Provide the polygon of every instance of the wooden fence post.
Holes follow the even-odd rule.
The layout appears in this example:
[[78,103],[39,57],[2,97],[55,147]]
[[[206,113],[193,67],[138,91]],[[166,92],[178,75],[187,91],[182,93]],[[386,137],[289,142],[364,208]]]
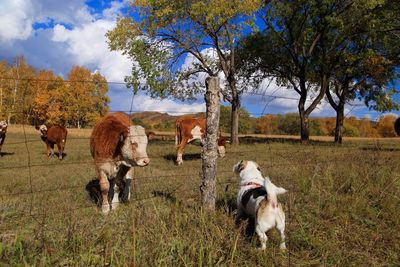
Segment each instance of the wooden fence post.
[[216,196],[216,185],[217,163],[218,152],[217,151],[217,142],[219,130],[220,109],[219,86],[219,77],[208,77],[206,80],[206,91],[205,95],[206,109],[206,126],[204,139],[202,141],[203,146],[201,155],[202,159],[202,182],[200,188],[203,207],[208,210],[215,210]]

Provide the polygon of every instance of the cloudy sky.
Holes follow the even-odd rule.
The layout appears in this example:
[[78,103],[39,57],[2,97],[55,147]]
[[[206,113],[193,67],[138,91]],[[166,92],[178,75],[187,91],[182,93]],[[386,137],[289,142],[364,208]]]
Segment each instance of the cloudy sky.
[[[98,71],[107,78],[108,82],[123,82],[125,76],[130,74],[131,62],[120,53],[108,51],[105,34],[115,26],[116,17],[124,12],[127,0],[116,1],[96,0],[85,1],[81,0],[56,1],[52,0],[0,0],[0,60],[6,60],[11,62],[16,55],[24,55],[28,63],[36,68],[45,68],[65,77],[73,65],[85,66],[93,71]],[[139,110],[168,112],[172,114],[177,114],[204,111],[205,107],[201,95],[197,101],[189,102],[175,101],[171,99],[161,100],[153,99],[144,94],[139,94],[132,99],[132,93],[123,85],[118,85],[110,83],[111,110]],[[296,112],[297,101],[290,98],[298,98],[297,94],[291,90],[279,88],[273,83],[268,86],[266,95],[283,96],[287,98],[264,97],[257,95],[250,95],[244,96],[242,105],[254,116],[271,113],[281,113]],[[375,119],[382,114],[358,106],[348,106],[346,114]],[[334,113],[327,102],[322,102],[314,112],[312,116],[334,116]],[[183,64],[190,64],[191,59],[187,58]]]

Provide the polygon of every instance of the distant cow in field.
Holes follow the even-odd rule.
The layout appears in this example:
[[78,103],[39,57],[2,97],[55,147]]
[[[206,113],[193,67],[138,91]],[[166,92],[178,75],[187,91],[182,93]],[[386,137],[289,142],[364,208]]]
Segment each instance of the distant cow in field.
[[[138,165],[142,167],[148,165],[150,161],[146,152],[148,140],[145,130],[142,126],[133,125],[128,115],[121,112],[116,112],[108,115],[101,119],[94,127],[90,140],[90,146],[91,154],[94,159],[97,178],[99,181],[101,194],[99,204],[103,213],[107,214],[112,208],[116,208],[120,197],[122,202],[126,202],[130,197],[130,184],[133,177],[133,167]],[[108,199],[110,197],[111,205]]]
[[[206,125],[206,118],[196,118],[187,117],[181,118],[176,120],[176,126],[175,143],[177,147],[176,158],[176,164],[181,165],[183,162],[183,158],[182,158],[184,150],[187,144],[192,142],[196,140],[200,140],[204,137]],[[225,156],[225,152],[226,138],[219,133],[218,142],[218,152],[219,156],[223,157]]]
[[395,132],[396,132],[399,137],[400,135],[400,117],[398,117],[395,122],[394,125]]
[[7,127],[8,126],[6,121],[0,121],[0,155],[3,155],[1,154],[2,146],[6,137]]
[[57,145],[58,151],[59,152],[58,159],[61,160],[63,159],[63,151],[64,151],[67,138],[67,130],[64,126],[52,125],[43,125],[45,124],[38,126],[34,127],[39,131],[41,135],[41,139],[46,143],[47,149],[47,156],[53,155],[54,151],[54,145]]

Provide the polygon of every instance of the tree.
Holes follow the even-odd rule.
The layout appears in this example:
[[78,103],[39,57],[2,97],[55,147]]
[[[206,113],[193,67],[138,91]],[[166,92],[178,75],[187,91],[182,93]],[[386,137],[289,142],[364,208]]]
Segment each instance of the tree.
[[[341,143],[344,129],[344,107],[347,102],[353,100],[357,97],[364,100],[365,104],[371,108],[381,111],[386,111],[394,109],[398,109],[398,105],[393,101],[392,95],[393,91],[388,89],[387,85],[389,81],[395,78],[395,66],[398,65],[398,57],[393,55],[391,51],[392,47],[398,47],[398,42],[388,41],[388,38],[393,32],[392,28],[397,28],[397,32],[400,25],[393,20],[387,18],[394,17],[392,13],[393,6],[387,1],[368,1],[364,3],[358,3],[355,0],[345,16],[339,16],[332,20],[331,29],[325,36],[326,39],[331,39],[340,40],[334,50],[333,58],[337,64],[332,72],[331,89],[326,91],[326,95],[329,102],[336,112],[335,143]],[[396,9],[399,10],[398,4]]]
[[89,70],[83,67],[75,66],[74,65],[68,74],[68,89],[66,99],[67,103],[66,104],[69,123],[79,128],[88,126],[101,116],[104,116],[108,109],[109,98],[105,95],[108,90],[108,85],[104,77],[97,73],[92,74]]
[[269,135],[274,134],[277,132],[278,124],[275,116],[270,114],[269,114],[256,119],[255,124],[255,133],[260,133]]
[[[239,133],[247,133],[248,131],[251,127],[250,116],[249,112],[247,112],[247,110],[242,107],[241,107],[238,112],[239,119],[238,122],[238,127]],[[223,130],[225,132],[230,132],[231,128],[231,126],[230,119],[232,110],[229,107],[221,105],[220,110],[220,126]]]
[[393,126],[395,121],[397,117],[392,115],[388,115],[384,116],[381,116],[378,121],[377,126],[377,130],[380,136],[385,137],[395,137],[396,135],[395,131]]
[[[240,98],[245,89],[238,86],[236,69],[235,40],[243,35],[248,25],[252,23],[251,15],[261,7],[263,1],[257,0],[234,0],[230,1],[220,0],[203,1],[199,0],[187,1],[166,1],[134,0],[132,6],[138,13],[141,20],[136,22],[131,16],[126,16],[118,20],[116,28],[107,33],[111,50],[121,50],[134,61],[131,76],[126,77],[127,85],[136,91],[141,88],[147,91],[153,96],[164,97],[170,95],[176,97],[187,98],[192,97],[201,90],[195,83],[190,86],[184,85],[187,81],[200,73],[204,73],[210,76],[216,76],[221,72],[225,78],[226,84],[225,89],[221,89],[224,99],[230,103],[232,108],[231,117],[231,140],[234,144],[238,143],[238,138]],[[183,57],[188,55],[196,59],[190,68],[178,69],[177,62],[181,63]],[[215,52],[216,56],[211,55]]]
[[5,88],[5,96],[4,103],[6,107],[7,119],[8,123],[23,123],[28,114],[30,114],[31,106],[30,106],[32,94],[32,79],[35,74],[35,69],[28,64],[23,56],[18,56],[14,58],[13,65],[10,67],[8,77],[4,81],[6,85]]
[[[340,62],[347,50],[356,49],[355,40],[362,40],[365,36],[364,24],[373,25],[375,21],[366,15],[379,6],[384,1],[370,0],[365,1],[357,0],[350,1],[344,0],[340,1],[334,0],[319,1],[297,0],[293,1],[273,0],[268,2],[264,10],[263,17],[266,27],[264,31],[245,38],[239,47],[239,53],[242,64],[241,72],[258,86],[265,77],[273,77],[281,85],[294,89],[300,96],[298,104],[300,119],[300,132],[302,141],[307,143],[309,136],[309,117],[311,113],[317,106],[329,90],[332,77],[337,70],[346,72]],[[306,100],[311,102],[306,108]]]

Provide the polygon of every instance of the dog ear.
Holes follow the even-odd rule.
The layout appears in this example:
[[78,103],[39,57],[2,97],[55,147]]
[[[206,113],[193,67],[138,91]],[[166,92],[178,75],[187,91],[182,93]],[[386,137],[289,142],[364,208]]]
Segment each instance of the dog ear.
[[281,187],[277,187],[276,186],[275,191],[277,195],[283,194],[289,192],[287,190]]
[[242,160],[236,164],[233,169],[234,173],[238,174],[245,168],[247,164],[247,160]]

